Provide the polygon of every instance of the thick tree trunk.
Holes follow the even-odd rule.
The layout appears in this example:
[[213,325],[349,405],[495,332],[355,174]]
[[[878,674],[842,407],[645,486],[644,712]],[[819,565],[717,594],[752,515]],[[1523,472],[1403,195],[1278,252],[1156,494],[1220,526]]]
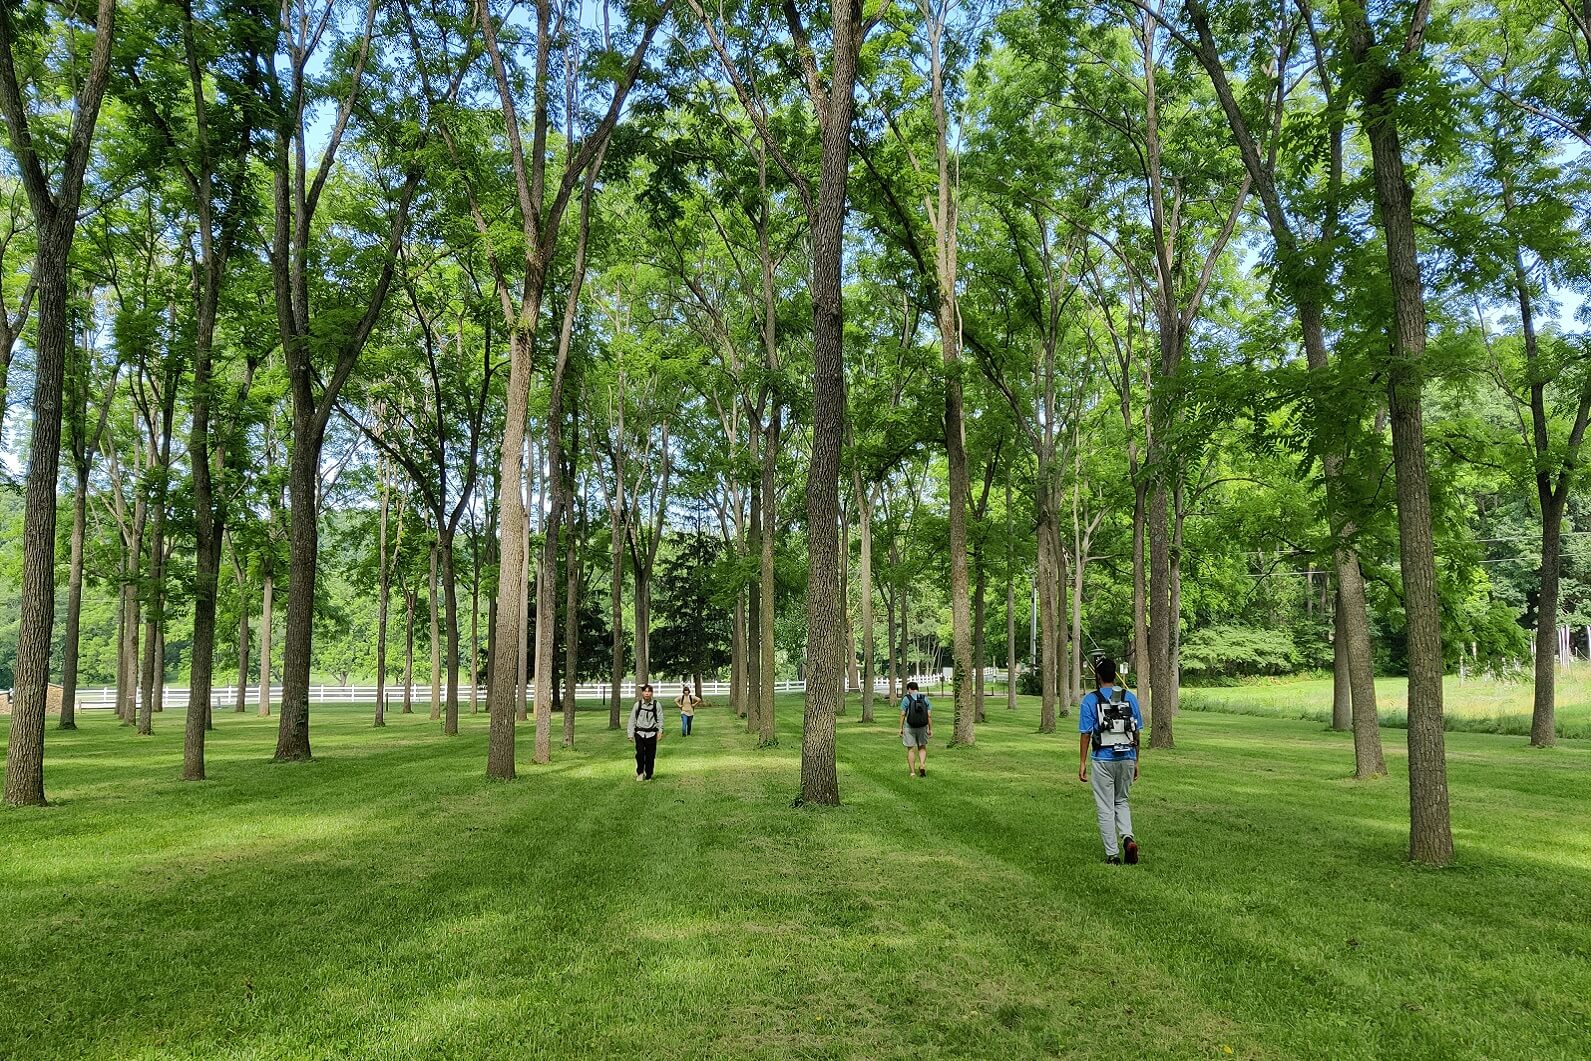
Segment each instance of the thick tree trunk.
[[260,645],[259,690],[258,716],[266,717],[271,714],[270,692],[273,644],[274,580],[273,576],[268,570],[263,576]]
[[318,503],[317,492],[322,436],[314,429],[315,410],[295,395],[294,408],[293,444],[289,464],[290,538],[289,586],[283,654],[283,696],[280,710],[275,762],[311,760],[309,688],[313,645],[314,598],[318,560]]
[[85,544],[88,468],[79,463],[75,469],[75,482],[73,496],[73,518],[70,543],[68,603],[63,654],[62,687],[62,702],[58,728],[65,730],[76,730],[75,704],[80,643],[80,628]]
[[[821,123],[820,175],[810,220],[813,380],[811,451],[807,493],[807,523],[810,568],[807,599],[808,669],[802,742],[801,798],[809,804],[839,804],[835,738],[836,715],[843,696],[843,671],[839,668],[842,628],[839,588],[838,535],[840,464],[846,414],[843,343],[842,265],[851,129],[854,112],[855,47],[861,38],[860,11],[835,3],[833,74]],[[772,642],[771,623],[764,622],[764,636]],[[764,601],[765,614],[772,616],[772,600]],[[767,688],[772,675],[765,674],[762,679]]]
[[492,633],[494,663],[489,676],[488,705],[490,724],[487,777],[508,781],[515,777],[516,666],[520,653],[507,650],[524,642],[522,621],[526,515],[521,494],[523,478],[523,457],[535,328],[540,312],[539,284],[536,290],[523,308],[520,327],[512,333],[503,443],[500,454],[499,486],[500,550],[497,618]]
[[[21,540],[22,582],[14,677],[15,691],[7,748],[4,800],[8,805],[44,805],[43,752],[47,690],[55,605],[56,484],[59,466],[64,370],[69,333],[67,314],[67,261],[73,229],[70,218],[61,219],[61,228],[41,229],[33,274],[39,279],[39,313],[36,331],[33,418]],[[11,15],[2,19],[9,28]]]
[[[1407,725],[1410,785],[1410,859],[1444,866],[1453,856],[1446,771],[1442,681],[1444,669],[1422,407],[1423,365],[1427,323],[1410,188],[1405,171],[1397,114],[1402,72],[1379,48],[1365,8],[1344,7],[1341,14],[1363,101],[1362,127],[1370,145],[1377,216],[1384,235],[1393,308],[1392,343],[1387,375],[1398,510],[1409,675]],[[1414,15],[1420,21],[1409,39],[1418,44],[1424,8]]]
[[1038,554],[1037,573],[1039,586],[1040,638],[1041,708],[1039,733],[1052,733],[1056,730],[1057,699],[1060,692],[1057,688],[1057,632],[1058,624],[1053,587],[1058,578],[1059,560],[1054,553],[1054,536],[1049,532],[1048,521],[1053,519],[1047,500],[1042,499],[1045,489],[1041,484],[1039,489],[1041,509],[1037,544]]
[[651,681],[649,658],[649,640],[651,572],[647,563],[641,563],[636,566],[633,598],[635,659],[637,689]]

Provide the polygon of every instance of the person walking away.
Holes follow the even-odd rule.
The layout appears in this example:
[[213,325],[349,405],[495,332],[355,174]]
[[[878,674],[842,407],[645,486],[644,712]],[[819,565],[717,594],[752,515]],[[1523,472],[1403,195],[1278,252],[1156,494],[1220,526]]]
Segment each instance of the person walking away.
[[1117,674],[1115,660],[1102,656],[1093,661],[1097,688],[1082,698],[1079,714],[1079,781],[1089,782],[1089,767],[1092,760],[1094,794],[1098,824],[1109,864],[1136,864],[1139,860],[1139,846],[1134,838],[1128,797],[1130,789],[1139,774],[1139,736],[1143,723],[1137,696],[1116,684]]
[[651,684],[644,684],[639,691],[639,697],[632,707],[629,717],[627,731],[630,740],[635,744],[636,778],[638,782],[653,779],[657,747],[662,737],[662,729],[660,707],[654,696]]
[[900,731],[903,744],[907,750],[909,776],[925,777],[928,745],[931,735],[931,703],[928,697],[920,691],[916,681],[907,682],[906,693],[900,703],[901,718]]
[[702,702],[701,698],[694,695],[689,686],[682,685],[680,696],[675,699],[675,704],[680,712],[682,737],[691,735],[695,710]]

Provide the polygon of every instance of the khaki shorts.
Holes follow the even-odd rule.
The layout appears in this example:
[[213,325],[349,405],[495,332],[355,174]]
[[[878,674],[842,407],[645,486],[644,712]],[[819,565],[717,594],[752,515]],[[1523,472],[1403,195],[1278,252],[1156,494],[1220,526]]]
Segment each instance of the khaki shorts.
[[908,748],[925,748],[929,745],[928,726],[919,727],[905,726],[902,732],[902,741],[904,746]]

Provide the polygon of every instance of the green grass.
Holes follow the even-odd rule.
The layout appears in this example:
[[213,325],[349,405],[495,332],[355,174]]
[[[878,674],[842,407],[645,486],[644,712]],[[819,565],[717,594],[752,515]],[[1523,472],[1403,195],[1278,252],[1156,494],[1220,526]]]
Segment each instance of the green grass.
[[[1511,679],[1448,676],[1444,682],[1444,717],[1448,731],[1528,736],[1531,731],[1533,689],[1528,672]],[[1330,723],[1333,680],[1325,678],[1263,680],[1239,686],[1183,689],[1182,706],[1190,710],[1298,719]],[[1581,664],[1560,672],[1556,697],[1556,732],[1560,738],[1591,740],[1591,667]],[[1379,719],[1384,727],[1406,727],[1407,681],[1403,678],[1380,678],[1376,682]]]
[[507,785],[484,781],[484,715],[450,739],[419,714],[373,732],[362,709],[319,709],[313,723],[317,762],[273,766],[274,721],[222,714],[210,746],[211,783],[179,783],[180,717],[157,715],[155,737],[140,740],[97,713],[76,734],[48,733],[49,808],[0,812],[0,1057],[886,1057],[1323,1058],[1583,1057],[1591,1030],[1591,747],[1575,743],[1543,753],[1507,737],[1454,733],[1448,743],[1458,864],[1442,872],[1408,866],[1401,734],[1386,734],[1392,779],[1354,784],[1348,739],[1299,721],[1189,713],[1178,720],[1179,750],[1149,757],[1134,802],[1144,865],[1103,866],[1088,789],[1076,782],[1073,735],[1036,736],[1033,703],[1012,714],[996,701],[975,748],[932,752],[927,779],[907,779],[894,726],[841,721],[841,809],[796,808],[799,701],[784,699],[778,748],[759,752],[722,708],[703,711],[692,739],[666,738],[655,783],[635,784],[627,746],[598,713],[581,713],[577,748],[542,768],[529,764],[530,730],[520,727],[521,780]]

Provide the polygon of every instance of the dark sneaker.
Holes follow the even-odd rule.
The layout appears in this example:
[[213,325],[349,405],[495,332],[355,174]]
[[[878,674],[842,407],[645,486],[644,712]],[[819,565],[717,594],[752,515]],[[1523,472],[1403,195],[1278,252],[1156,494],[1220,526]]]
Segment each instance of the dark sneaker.
[[919,777],[926,777],[926,769],[927,768],[923,767],[919,769]]
[[1124,860],[1126,864],[1133,865],[1139,863],[1139,848],[1136,842],[1131,836],[1123,837],[1123,844]]
[[1105,861],[1107,865],[1119,865],[1123,863],[1119,855],[1107,855]]

